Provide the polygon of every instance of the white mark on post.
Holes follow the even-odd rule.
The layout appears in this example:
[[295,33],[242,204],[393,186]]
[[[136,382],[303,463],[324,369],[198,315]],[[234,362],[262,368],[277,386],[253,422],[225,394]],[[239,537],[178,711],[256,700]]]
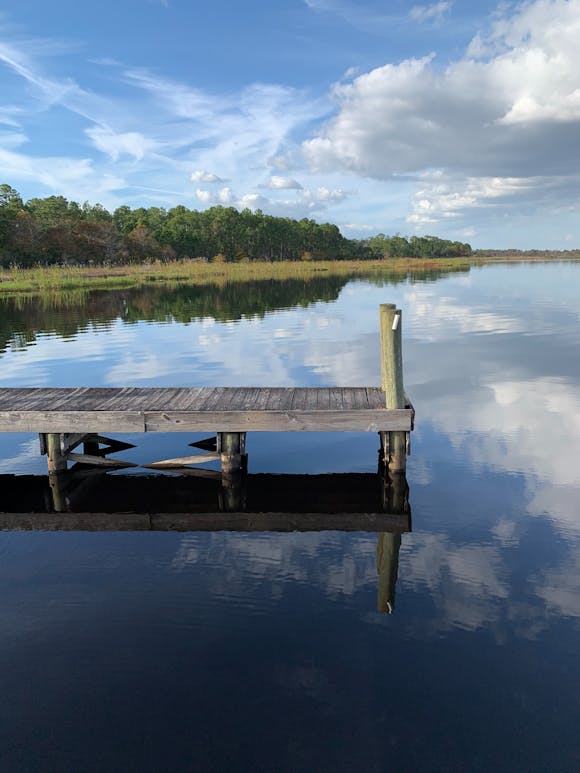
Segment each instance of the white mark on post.
[[394,317],[392,325],[392,331],[396,331],[398,327],[400,318],[400,312],[397,312]]

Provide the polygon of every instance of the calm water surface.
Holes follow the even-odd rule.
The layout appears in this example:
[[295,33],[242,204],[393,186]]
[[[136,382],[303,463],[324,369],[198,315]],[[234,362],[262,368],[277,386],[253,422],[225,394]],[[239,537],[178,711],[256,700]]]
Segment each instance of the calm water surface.
[[[321,278],[315,281],[96,293],[78,297],[0,301],[0,386],[368,385],[379,382],[378,304],[391,301],[404,309],[405,382],[418,414],[407,475],[414,531],[401,537],[394,615],[378,613],[377,535],[359,532],[266,533],[8,532],[0,533],[0,769],[12,771],[575,771],[580,769],[580,465],[580,265],[492,266],[464,273],[377,282]],[[368,473],[376,471],[377,438],[369,434],[249,434],[250,473]],[[0,474],[43,475],[46,467],[34,435],[0,435]],[[125,456],[139,462],[188,453],[192,436],[128,436],[139,445]]]

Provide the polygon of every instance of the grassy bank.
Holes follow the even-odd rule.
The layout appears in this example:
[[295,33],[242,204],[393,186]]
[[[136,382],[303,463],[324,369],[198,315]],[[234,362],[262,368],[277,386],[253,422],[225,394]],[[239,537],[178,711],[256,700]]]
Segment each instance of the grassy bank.
[[287,261],[274,263],[257,261],[246,263],[212,263],[185,261],[103,267],[64,267],[56,266],[21,269],[15,268],[0,271],[0,293],[33,292],[42,292],[46,290],[63,290],[79,288],[110,289],[134,287],[152,282],[203,284],[241,281],[299,279],[308,279],[322,274],[340,276],[430,270],[450,270],[469,267],[469,259],[394,259],[375,261]]
[[321,275],[348,276],[361,276],[439,270],[443,271],[464,270],[472,266],[502,262],[542,261],[521,257],[511,258],[483,257],[472,258],[420,259],[405,258],[370,261],[337,261],[285,262],[211,263],[190,261],[112,266],[61,267],[57,266],[28,268],[24,269],[16,268],[0,270],[0,294],[29,293],[78,289],[117,289],[135,287],[153,282],[199,284],[262,280],[307,279]]

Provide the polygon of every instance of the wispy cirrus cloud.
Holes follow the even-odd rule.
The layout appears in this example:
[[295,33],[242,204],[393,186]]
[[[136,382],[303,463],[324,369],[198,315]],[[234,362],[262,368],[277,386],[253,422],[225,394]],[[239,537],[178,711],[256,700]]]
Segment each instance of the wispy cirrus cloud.
[[126,185],[125,179],[112,173],[102,173],[96,169],[91,159],[50,156],[32,156],[0,148],[0,170],[4,178],[10,180],[25,180],[37,182],[56,192],[66,191],[68,196],[73,195],[81,201],[88,200],[95,200],[95,197],[105,196]]
[[318,13],[328,13],[339,17],[348,24],[360,30],[375,34],[383,30],[392,30],[394,25],[398,25],[404,22],[405,14],[385,13],[382,5],[378,8],[371,3],[356,3],[351,0],[304,0],[305,4],[312,10]]
[[[41,173],[34,154],[4,155],[0,173],[14,182],[37,180],[39,184],[70,196],[79,196],[86,188],[72,185],[72,180],[89,179],[93,175],[108,183],[91,185],[93,195],[97,192],[108,194],[104,204],[111,205],[119,203],[113,192],[116,183],[125,195],[131,188],[142,191],[144,184],[157,190],[176,190],[173,201],[188,201],[194,194],[188,187],[191,183],[218,184],[234,178],[247,190],[257,186],[269,167],[268,159],[284,152],[295,131],[327,110],[327,104],[292,88],[273,84],[252,84],[233,94],[220,96],[183,82],[165,78],[142,69],[128,69],[111,59],[93,65],[108,68],[109,76],[128,89],[121,98],[98,94],[84,88],[71,78],[56,78],[49,73],[49,65],[39,53],[44,48],[21,40],[9,44],[0,42],[0,64],[30,87],[21,105],[5,107],[0,113],[2,123],[19,130],[4,134],[6,151],[24,144],[26,126],[40,110],[44,112],[43,121],[48,127],[59,108],[83,119],[86,157],[65,159],[60,153],[51,164],[42,154],[44,169],[51,168],[51,174]],[[230,203],[236,200],[231,190],[222,188],[214,194],[198,193],[197,201]],[[224,175],[206,171],[213,168],[224,170]],[[155,176],[156,186],[150,186],[151,173]],[[169,194],[164,194],[164,200],[170,202]]]
[[409,18],[413,21],[421,23],[432,21],[439,21],[450,11],[453,4],[452,0],[440,0],[437,2],[426,5],[417,5],[412,7],[409,13]]
[[113,161],[117,161],[123,154],[131,157],[138,161],[143,159],[147,154],[158,149],[161,145],[154,140],[146,137],[141,132],[116,132],[108,127],[95,126],[86,130],[86,133],[90,138],[96,148],[110,157]]

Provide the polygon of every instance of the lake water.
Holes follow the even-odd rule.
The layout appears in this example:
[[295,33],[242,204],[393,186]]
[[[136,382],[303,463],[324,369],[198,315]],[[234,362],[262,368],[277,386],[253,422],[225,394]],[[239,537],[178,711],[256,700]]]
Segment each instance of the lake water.
[[[0,301],[0,386],[370,385],[380,383],[378,304],[391,301],[403,309],[405,384],[418,414],[407,474],[413,530],[400,538],[394,614],[378,612],[377,534],[361,532],[159,532],[5,531],[0,534],[0,769],[14,771],[577,771],[580,761],[580,264],[490,266],[456,274],[417,275],[401,281],[319,278],[313,281],[111,292]],[[378,437],[370,434],[248,434],[249,473],[375,473]],[[0,476],[17,474],[29,490],[47,471],[35,435],[0,435]],[[128,436],[138,447],[118,455],[141,462],[188,453],[192,435]],[[15,479],[0,477],[0,492],[9,490]]]

